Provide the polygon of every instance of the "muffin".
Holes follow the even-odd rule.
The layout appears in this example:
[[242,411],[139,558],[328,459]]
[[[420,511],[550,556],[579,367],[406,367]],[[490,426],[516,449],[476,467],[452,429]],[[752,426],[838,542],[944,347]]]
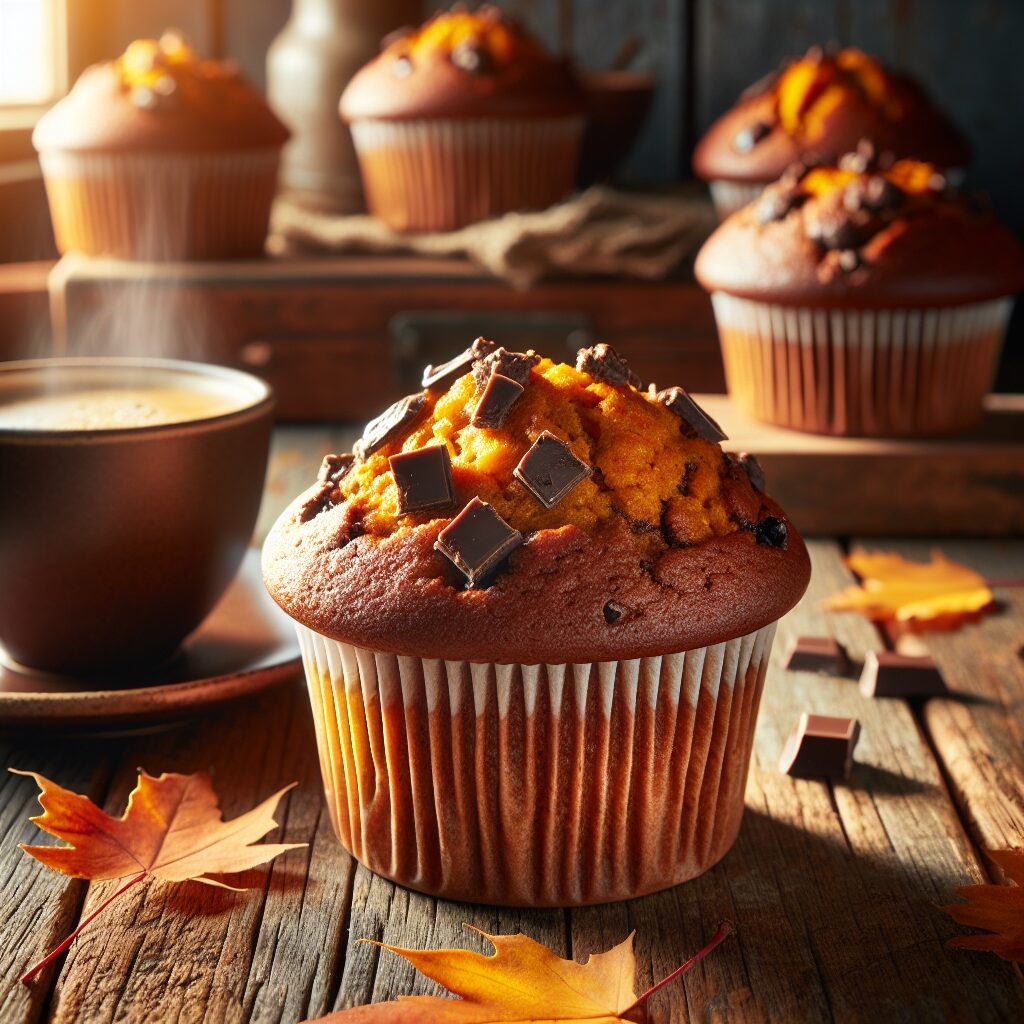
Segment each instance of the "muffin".
[[722,218],[756,198],[765,185],[776,180],[790,164],[812,153],[821,160],[834,160],[855,147],[861,138],[872,138],[879,147],[899,157],[913,157],[946,169],[964,167],[971,156],[967,141],[952,122],[934,106],[920,86],[909,77],[895,73],[858,49],[848,48],[828,53],[814,46],[803,58],[787,63],[780,72],[768,76],[744,91],[737,104],[711,126],[696,148],[692,162],[696,175],[709,183],[716,210]]
[[889,437],[952,433],[971,426],[982,416],[982,400],[992,385],[1013,296],[1024,286],[1024,252],[1009,231],[995,222],[989,213],[949,187],[943,174],[930,164],[911,160],[889,161],[875,157],[871,146],[864,145],[834,166],[796,164],[755,201],[722,223],[697,255],[695,275],[711,295],[721,340],[729,393],[741,410],[760,420],[800,430],[826,434]]
[[159,39],[134,41],[118,59],[86,69],[68,94],[38,121],[32,140],[41,160],[58,250],[145,260],[234,258],[262,253],[281,151],[289,133],[258,94],[241,79],[232,64],[199,59],[177,33],[169,32]]
[[777,619],[800,598],[810,575],[805,545],[780,508],[767,496],[755,461],[722,454],[719,427],[679,387],[644,391],[621,358],[605,345],[580,351],[575,368],[479,339],[463,354],[424,375],[424,390],[398,402],[369,424],[353,453],[326,457],[318,480],[282,514],[263,548],[264,579],[270,593],[297,624],[311,698],[328,805],[341,842],[369,868],[406,886],[448,898],[512,905],[574,905],[628,898],[667,887],[703,872],[726,853],[738,832],[756,715]]
[[539,43],[498,9],[487,5],[472,13],[459,6],[436,15],[417,31],[400,32],[385,39],[382,52],[352,79],[342,96],[339,111],[351,128],[369,210],[398,232],[447,231],[513,210],[544,208],[564,197],[574,186],[585,112],[584,95],[567,61],[548,55]]

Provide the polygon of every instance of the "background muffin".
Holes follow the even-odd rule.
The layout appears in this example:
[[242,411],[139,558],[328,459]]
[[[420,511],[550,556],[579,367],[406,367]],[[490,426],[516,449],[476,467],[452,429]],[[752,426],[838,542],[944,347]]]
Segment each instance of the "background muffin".
[[199,59],[177,33],[169,32],[157,40],[136,40],[117,60],[87,68],[70,92],[39,121],[32,138],[43,168],[58,250],[139,259],[210,259],[257,255],[262,251],[277,175],[280,151],[289,134],[258,93],[246,84],[231,64]]
[[381,54],[354,77],[341,98],[340,112],[351,127],[370,211],[398,231],[448,230],[516,209],[543,208],[568,194],[574,186],[585,107],[582,92],[566,60],[548,55],[537,41],[496,8],[486,6],[472,13],[460,8],[436,15],[418,30],[387,38]]
[[624,363],[606,345],[579,352],[576,368],[478,341],[451,365],[425,376],[425,391],[405,399],[369,425],[354,455],[327,457],[320,480],[283,514],[263,550],[267,589],[299,625],[327,792],[340,838],[367,866],[405,885],[449,897],[497,903],[562,905],[624,898],[675,884],[706,869],[726,852],[738,831],[757,708],[776,621],[800,597],[810,572],[804,546],[780,509],[762,493],[756,467],[721,453],[718,428],[678,388],[642,393]]
[[765,185],[777,179],[791,163],[809,154],[828,162],[854,149],[860,139],[868,138],[897,157],[912,157],[946,168],[963,168],[970,156],[968,143],[953,123],[937,109],[914,80],[890,70],[858,49],[849,47],[830,54],[816,48],[745,90],[738,103],[711,126],[694,151],[693,166],[697,176],[709,182],[716,208],[723,217],[754,199]]
[[699,281],[712,295],[730,395],[745,412],[762,420],[802,430],[840,435],[905,436],[954,432],[974,424],[981,416],[983,398],[991,387],[1013,296],[1024,286],[1024,253],[1009,231],[948,186],[944,175],[929,163],[879,160],[866,144],[835,166],[794,165],[756,201],[724,221],[701,250],[694,268]]

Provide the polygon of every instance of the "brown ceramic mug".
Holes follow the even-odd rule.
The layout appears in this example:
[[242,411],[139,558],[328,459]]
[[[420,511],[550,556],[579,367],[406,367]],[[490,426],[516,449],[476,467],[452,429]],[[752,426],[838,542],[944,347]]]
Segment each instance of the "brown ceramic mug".
[[234,577],[251,538],[262,494],[274,402],[268,385],[249,374],[217,366],[157,359],[104,358],[100,359],[50,359],[0,363],[0,645],[7,660],[36,669],[77,674],[156,664],[170,655],[211,610]]

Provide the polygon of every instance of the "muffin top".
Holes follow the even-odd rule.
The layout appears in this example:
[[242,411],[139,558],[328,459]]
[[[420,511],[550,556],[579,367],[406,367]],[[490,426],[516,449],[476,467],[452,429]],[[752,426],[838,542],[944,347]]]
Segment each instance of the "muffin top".
[[808,581],[809,565],[803,542],[780,508],[763,493],[763,476],[753,458],[723,454],[720,428],[679,388],[643,390],[622,359],[606,345],[580,350],[575,367],[527,353],[513,353],[481,338],[447,365],[426,370],[423,391],[401,400],[368,425],[353,454],[327,456],[318,479],[280,517],[264,547],[264,579],[271,594],[290,615],[320,633],[364,647],[421,657],[524,663],[588,662],[672,653],[733,639],[774,621],[797,601]]
[[868,137],[898,157],[915,157],[946,168],[966,165],[970,156],[969,145],[954,124],[934,105],[914,80],[889,70],[858,49],[848,48],[829,54],[817,47],[745,90],[737,104],[714,123],[696,147],[692,167],[700,178],[759,183],[775,180],[789,164],[810,152],[823,159],[835,159],[853,148],[861,138]]
[[1024,252],[1008,230],[996,222],[986,208],[950,188],[944,174],[930,164],[914,160],[894,161],[866,141],[836,164],[812,166],[806,161],[792,165],[778,182],[768,186],[760,197],[722,223],[699,252],[694,272],[704,288],[762,301],[834,307],[867,308],[949,306],[1013,295],[1024,287]]
[[132,42],[118,59],[92,66],[82,73],[69,93],[40,119],[32,136],[36,150],[108,151],[127,150],[217,151],[281,146],[290,135],[259,93],[242,79],[233,63],[199,59],[178,32],[168,31],[159,40],[145,39]]
[[340,110],[344,120],[508,116],[560,116],[583,115],[584,96],[567,60],[552,56],[511,17],[489,4],[471,13],[458,4],[451,11],[438,13],[417,30],[401,30],[384,38],[382,52],[355,75],[341,97]]

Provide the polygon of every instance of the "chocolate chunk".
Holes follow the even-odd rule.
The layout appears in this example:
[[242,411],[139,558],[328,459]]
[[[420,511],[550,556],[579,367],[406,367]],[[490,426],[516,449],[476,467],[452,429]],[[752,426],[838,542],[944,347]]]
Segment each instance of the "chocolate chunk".
[[451,63],[462,70],[472,74],[485,74],[493,71],[493,62],[489,52],[485,49],[476,40],[469,40],[454,47],[450,53]]
[[748,453],[742,452],[734,457],[735,461],[746,473],[753,488],[763,494],[766,486],[766,480],[764,471],[756,457]]
[[471,421],[474,426],[496,429],[501,427],[512,407],[524,391],[524,387],[518,382],[493,370],[489,379],[474,408]]
[[301,522],[308,522],[329,508],[334,504],[333,496],[335,491],[335,485],[326,481],[322,481],[317,489],[309,499],[305,502],[300,511],[299,518]]
[[756,542],[765,546],[786,549],[788,540],[788,528],[784,521],[772,516],[767,516],[757,524],[754,530]]
[[355,464],[355,455],[347,453],[341,454],[329,454],[325,456],[319,470],[317,478],[319,482],[327,482],[336,486],[347,474]]
[[941,671],[933,659],[927,656],[908,656],[888,651],[876,653],[868,651],[859,685],[860,691],[866,697],[888,697],[937,696],[949,693]]
[[858,251],[854,249],[846,249],[838,252],[837,261],[840,268],[845,272],[849,273],[854,271],[862,265],[861,257]]
[[492,506],[475,496],[462,510],[438,535],[434,547],[454,564],[465,576],[470,587],[474,587],[517,547],[523,543],[522,534],[505,522]]
[[381,447],[397,432],[404,426],[416,418],[425,403],[425,394],[417,393],[405,397],[392,405],[380,415],[368,423],[361,438],[354,447],[355,454],[359,460],[364,460]]
[[700,438],[709,442],[716,443],[727,440],[727,436],[718,424],[696,404],[682,387],[671,387],[658,392],[655,396],[656,400],[665,406],[682,420],[687,436]]
[[605,604],[603,608],[603,614],[606,622],[610,625],[615,623],[626,614],[627,609],[613,599],[609,599]]
[[845,250],[857,248],[871,232],[867,220],[858,215],[840,208],[819,210],[819,215],[812,220],[808,220],[806,228],[807,236],[827,250]]
[[757,144],[771,132],[771,125],[763,121],[757,121],[736,133],[733,142],[733,147],[740,153],[750,152]]
[[838,162],[838,167],[842,170],[862,174],[875,170],[878,164],[878,153],[876,147],[870,139],[860,139],[854,151],[844,154]]
[[520,353],[509,351],[503,347],[499,347],[477,359],[473,368],[473,376],[478,388],[482,390],[486,387],[492,371],[515,381],[524,387],[529,383],[530,371],[540,358],[535,352]]
[[469,372],[474,362],[485,357],[497,348],[497,344],[479,336],[471,346],[448,361],[437,366],[428,364],[424,371],[421,383],[424,388],[445,389],[458,378]]
[[574,488],[592,474],[592,469],[576,456],[565,442],[547,431],[543,431],[515,468],[513,474],[547,510],[554,507]]
[[834,676],[843,675],[846,671],[849,663],[845,648],[832,637],[818,637],[801,636],[792,638],[787,650],[783,667],[792,671],[816,672]]
[[454,506],[456,499],[449,452],[444,442],[391,456],[389,462],[399,495],[399,509],[402,514],[433,512]]
[[879,212],[886,210],[895,210],[904,200],[904,191],[886,177],[879,175],[868,177],[860,177],[850,182],[846,187],[843,194],[843,204],[846,210],[853,212],[864,210]]
[[808,195],[794,183],[778,182],[765,188],[757,204],[756,211],[757,220],[762,225],[782,220],[793,210],[797,209],[807,201]]
[[860,723],[855,719],[803,713],[796,727],[786,742],[780,760],[780,770],[792,776],[801,778],[848,777],[852,768],[854,750],[860,735]]
[[576,367],[577,371],[586,373],[595,379],[616,385],[630,384],[638,389],[641,385],[640,380],[629,368],[624,358],[609,345],[602,343],[591,347],[578,349]]
[[391,65],[391,70],[392,74],[399,78],[404,78],[411,74],[413,67],[411,60],[408,56],[403,55],[396,58]]

